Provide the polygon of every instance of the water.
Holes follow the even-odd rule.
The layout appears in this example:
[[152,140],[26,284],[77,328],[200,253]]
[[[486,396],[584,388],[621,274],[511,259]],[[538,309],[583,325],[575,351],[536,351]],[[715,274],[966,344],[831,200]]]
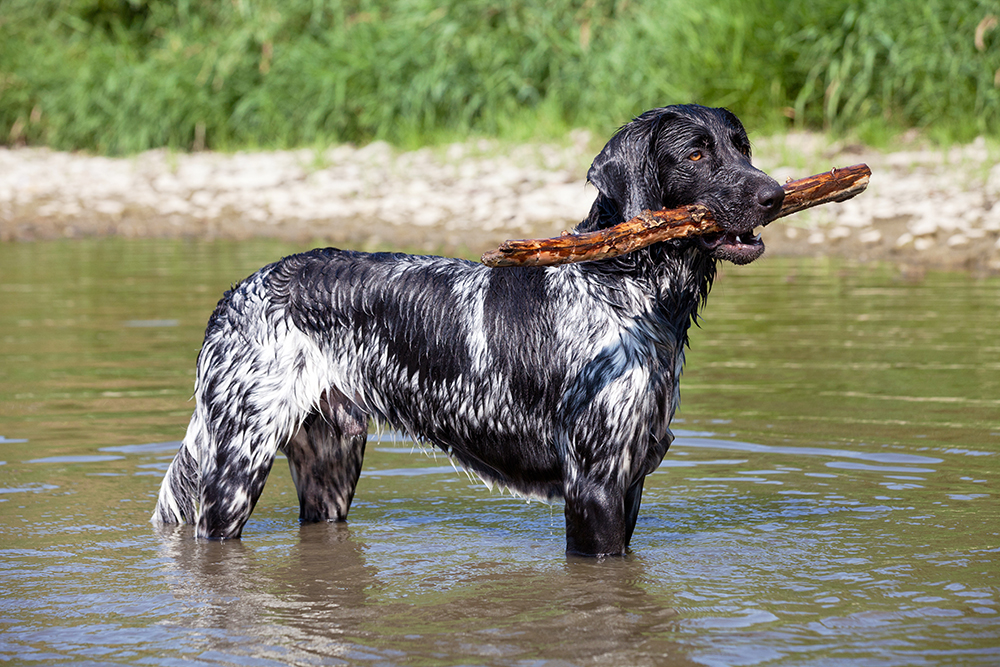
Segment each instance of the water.
[[561,508],[491,492],[399,438],[371,445],[349,525],[300,525],[287,467],[279,461],[241,542],[195,542],[188,527],[159,534],[148,523],[157,488],[190,415],[194,362],[207,316],[226,286],[293,248],[270,242],[202,243],[105,240],[70,243],[0,244],[0,659],[22,664],[451,665],[988,665],[1000,663],[1000,520],[996,498],[1000,458],[1000,281],[937,273],[907,283],[894,269],[806,260],[769,260],[725,271],[709,302],[702,329],[694,331],[674,446],[647,484],[631,557],[600,562],[565,557]]

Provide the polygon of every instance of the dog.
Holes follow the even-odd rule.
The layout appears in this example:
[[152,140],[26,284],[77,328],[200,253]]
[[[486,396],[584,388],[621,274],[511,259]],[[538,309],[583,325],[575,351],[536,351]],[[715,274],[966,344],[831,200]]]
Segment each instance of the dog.
[[291,256],[265,267],[227,291],[210,318],[197,363],[196,406],[182,444],[162,483],[152,522],[162,524],[194,523],[198,538],[238,539],[262,491],[277,451],[286,454],[304,522],[345,521],[360,473],[370,422],[399,429],[439,449],[482,480],[530,497],[565,500],[566,552],[594,556],[625,555],[635,526],[645,477],[657,468],[674,437],[668,427],[679,403],[679,381],[689,329],[709,291],[720,260],[746,265],[760,256],[765,247],[754,229],[775,219],[785,194],[776,181],[751,165],[750,144],[741,121],[728,110],[680,104],[651,110],[622,126],[594,160],[587,177],[599,192],[588,216],[575,231],[593,231],[626,221],[642,211],[699,203],[707,206],[725,231],[711,236],[664,242],[614,258],[549,267],[491,268],[461,259],[321,249]]

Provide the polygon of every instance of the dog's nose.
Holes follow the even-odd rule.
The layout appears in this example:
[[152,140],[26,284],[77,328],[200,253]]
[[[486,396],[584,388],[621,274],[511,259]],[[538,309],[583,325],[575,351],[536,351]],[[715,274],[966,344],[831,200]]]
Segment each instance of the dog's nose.
[[784,190],[776,183],[772,182],[762,185],[757,192],[757,202],[769,213],[777,213],[781,206],[785,195]]

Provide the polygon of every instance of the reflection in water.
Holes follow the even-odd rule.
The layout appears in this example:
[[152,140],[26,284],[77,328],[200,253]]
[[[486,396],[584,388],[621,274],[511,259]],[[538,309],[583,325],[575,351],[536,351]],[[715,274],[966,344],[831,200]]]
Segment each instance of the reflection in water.
[[[462,655],[475,660],[581,660],[628,655],[629,664],[687,664],[684,645],[668,638],[677,632],[677,612],[646,591],[642,584],[649,576],[640,558],[596,560],[567,557],[561,567],[514,566],[488,561],[476,564],[458,581],[419,576],[416,589],[385,599],[378,593],[386,587],[377,568],[365,563],[365,546],[345,524],[302,525],[296,541],[282,551],[279,559],[244,542],[210,542],[195,540],[189,527],[160,530],[161,552],[167,564],[163,571],[175,596],[186,604],[184,626],[225,632],[207,632],[197,648],[241,662],[241,658],[269,656],[295,662],[307,662],[308,656],[335,656],[349,660],[436,658],[442,655]],[[250,653],[240,638],[248,635],[256,639]]]
[[677,439],[673,447],[700,447],[712,449],[723,449],[772,454],[786,454],[796,456],[816,456],[855,459],[884,463],[929,464],[941,463],[942,459],[928,456],[883,452],[868,452],[828,447],[824,448],[808,447],[773,446],[727,440],[722,440],[710,437],[694,437],[706,434],[690,433],[674,428]]
[[994,487],[1000,474],[1000,347],[996,335],[1000,283],[938,273],[911,285],[886,268],[776,261],[725,271],[692,341],[675,441],[662,467],[648,479],[631,557],[600,562],[564,557],[562,509],[501,495],[454,473],[448,463],[387,442],[370,448],[349,525],[298,525],[295,493],[285,466],[277,465],[241,542],[196,542],[189,527],[157,532],[149,523],[156,491],[190,416],[194,362],[208,316],[224,288],[279,255],[302,249],[264,243],[104,242],[0,245],[0,659],[34,663],[307,665],[336,664],[515,665],[635,664],[664,665],[1000,664],[1000,527]]
[[[161,553],[170,563],[162,570],[174,594],[187,608],[184,619],[177,619],[183,626],[214,630],[224,630],[222,634],[208,633],[200,649],[246,656],[280,651],[308,638],[308,645],[299,648],[307,653],[326,656],[346,656],[356,649],[360,629],[372,612],[366,610],[367,592],[374,580],[372,568],[365,566],[362,551],[345,524],[325,524],[302,525],[296,541],[286,548],[279,548],[280,558],[275,558],[275,548],[259,549],[239,541],[215,541],[195,540],[190,526],[157,529],[161,542]],[[242,638],[248,634],[264,645],[254,644],[249,653]]]

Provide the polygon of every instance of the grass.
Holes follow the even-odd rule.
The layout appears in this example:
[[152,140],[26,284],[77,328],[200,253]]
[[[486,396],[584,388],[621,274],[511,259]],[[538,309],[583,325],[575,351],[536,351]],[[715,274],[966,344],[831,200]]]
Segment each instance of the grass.
[[142,0],[4,0],[0,8],[0,141],[120,154],[163,146],[181,150],[289,147],[382,139],[407,147],[479,135],[518,139],[559,136],[572,127],[588,127],[602,137],[645,108],[687,101],[730,107],[758,134],[790,127],[817,128],[879,144],[890,143],[899,131],[915,127],[934,141],[949,142],[1000,134],[1000,32],[987,18],[997,12],[994,0],[796,0],[612,1],[360,0],[230,0],[226,2]]

